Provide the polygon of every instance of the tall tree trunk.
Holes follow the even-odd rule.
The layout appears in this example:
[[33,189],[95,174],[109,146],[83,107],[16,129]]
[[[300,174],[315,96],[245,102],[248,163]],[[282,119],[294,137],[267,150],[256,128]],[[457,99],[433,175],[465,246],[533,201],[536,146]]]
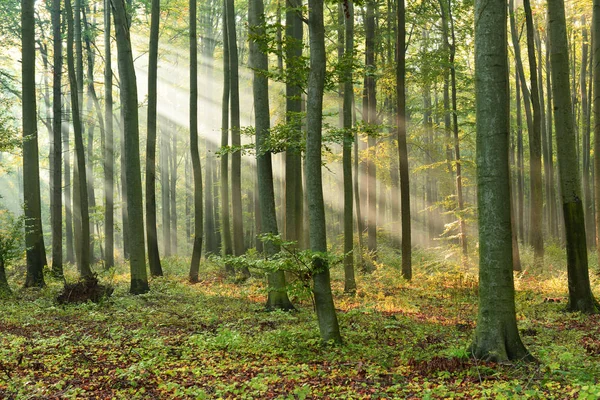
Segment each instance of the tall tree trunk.
[[344,290],[347,294],[356,292],[356,284],[354,266],[353,239],[353,203],[352,180],[352,161],[353,123],[352,119],[353,97],[353,90],[352,71],[351,67],[354,56],[354,5],[352,1],[344,2],[345,22],[345,47],[343,57],[346,67],[343,78],[343,126],[344,130],[343,153],[343,176],[344,198]]
[[[594,137],[594,183],[595,205],[596,227],[596,240],[600,240],[600,0],[593,0],[592,38],[593,48],[593,69],[592,73],[593,79],[592,85],[593,93]],[[596,255],[600,265],[600,245],[597,241],[596,246]]]
[[[262,233],[278,235],[272,168],[271,151],[264,147],[269,144],[270,114],[268,91],[268,57],[266,53],[262,52],[256,40],[250,40],[250,65],[253,70],[253,86],[256,141],[256,161],[259,199],[261,211],[261,217]],[[284,271],[278,270],[268,273],[268,283],[269,289],[266,310],[272,310],[276,309],[289,310],[294,308],[287,295]],[[250,31],[259,37],[265,36],[264,19],[264,9],[263,0],[250,0],[248,13]],[[264,245],[266,258],[272,257],[280,251],[279,246],[271,241],[266,241]]]
[[78,201],[74,207],[76,226],[78,226],[77,233],[81,236],[76,239],[76,254],[79,254],[78,265],[80,276],[85,279],[91,278],[92,272],[90,267],[89,248],[90,239],[88,199],[87,192],[87,179],[85,160],[85,154],[83,140],[83,131],[79,107],[81,103],[79,99],[78,83],[75,71],[75,63],[73,53],[74,27],[73,26],[73,11],[71,5],[71,0],[65,0],[67,24],[68,28],[67,49],[67,60],[71,94],[71,102],[74,133],[75,149],[75,166],[77,181],[77,195]]
[[148,89],[147,130],[146,157],[146,174],[145,178],[146,196],[145,202],[146,220],[146,232],[150,272],[152,276],[162,276],[163,274],[159,252],[157,233],[156,196],[156,152],[157,130],[157,77],[160,12],[160,0],[152,0],[151,7],[151,20],[149,46]]
[[170,206],[169,159],[170,146],[169,131],[170,127],[162,131],[161,140],[160,162],[161,180],[161,197],[162,219],[162,237],[164,253],[164,257],[172,256],[171,245],[171,240],[170,236],[171,230],[170,221],[171,223]]
[[528,57],[530,73],[531,99],[533,114],[533,125],[529,132],[530,166],[530,193],[531,197],[530,224],[530,241],[534,250],[534,264],[539,266],[543,265],[544,250],[543,241],[543,226],[542,222],[543,212],[542,158],[541,157],[542,113],[540,101],[538,81],[536,73],[537,69],[534,39],[534,30],[533,17],[531,9],[530,0],[524,0],[524,4],[526,23]]
[[66,262],[73,264],[75,260],[73,237],[73,220],[71,174],[71,167],[69,143],[70,123],[69,116],[71,116],[70,100],[62,100],[65,104],[65,111],[62,125],[62,137],[63,135],[62,149],[64,156],[64,171],[63,175],[64,185],[63,193],[65,205],[65,227],[66,249]]
[[[299,248],[303,248],[303,197],[301,143],[303,134],[301,121],[302,103],[302,87],[299,81],[286,82],[286,122],[294,128],[290,130],[292,135],[288,140],[285,156],[285,211],[284,226],[285,240],[290,241],[296,241]],[[286,38],[285,47],[288,73],[292,72],[297,69],[301,61],[303,45],[303,23],[295,2],[288,0],[288,7],[286,11]]]
[[590,182],[590,155],[591,147],[590,143],[591,137],[590,111],[588,97],[587,83],[588,75],[587,71],[588,61],[588,51],[589,47],[586,21],[584,15],[582,15],[582,55],[580,79],[580,83],[582,122],[582,166],[583,168],[582,179],[584,195],[584,210],[587,238],[587,245],[589,249],[593,249],[596,243],[595,230],[593,207],[592,190]]
[[125,138],[125,174],[127,182],[127,206],[129,227],[128,227],[130,251],[130,272],[131,276],[130,293],[135,294],[146,293],[149,289],[145,258],[143,209],[139,141],[138,109],[137,86],[129,30],[130,20],[126,10],[125,0],[111,0],[113,9],[118,55],[119,73],[121,88],[121,101],[124,119],[123,129]]
[[474,357],[491,361],[528,360],[532,359],[520,339],[515,313],[510,208],[510,182],[508,161],[509,137],[509,123],[508,58],[506,28],[507,9],[505,2],[489,2],[485,0],[475,0],[475,66],[477,153],[477,174],[480,248],[479,293],[479,311],[476,330],[471,352]]
[[23,181],[26,255],[27,271],[25,287],[44,287],[43,269],[45,257],[41,217],[40,181],[39,174],[39,156],[37,134],[37,122],[35,76],[35,29],[34,0],[21,0],[21,29],[22,51],[22,117],[24,143],[23,144]]
[[375,72],[376,74],[375,55],[375,0],[367,0],[366,5],[367,9],[366,13],[365,30],[365,63],[366,67],[365,84],[365,94],[363,110],[363,117],[367,125],[368,139],[367,138],[368,152],[366,168],[367,182],[367,233],[368,239],[367,244],[369,252],[375,257],[377,249],[377,223],[376,219],[377,203],[376,185],[377,181],[377,176],[375,160],[377,156],[376,153],[376,139],[375,135],[377,128],[376,89]]
[[62,76],[62,47],[61,24],[61,4],[60,0],[53,0],[52,7],[53,49],[54,50],[53,69],[53,96],[52,113],[53,117],[52,136],[52,150],[53,168],[51,168],[52,180],[52,225],[52,271],[55,276],[59,277],[63,277],[63,253],[62,248],[63,244],[62,223],[62,186],[61,182],[62,166],[62,154],[61,150],[62,142],[61,138],[62,128],[62,98],[61,94]]
[[198,88],[197,75],[198,71],[197,48],[197,7],[196,0],[189,0],[190,17],[189,15],[190,30],[189,32],[190,48],[190,143],[194,185],[194,239],[192,256],[189,277],[190,282],[194,283],[198,281],[200,259],[202,250],[203,228],[202,187],[202,180],[200,159],[199,155],[198,130]]
[[317,253],[312,262],[313,274],[313,291],[321,336],[324,342],[332,341],[338,343],[342,342],[331,289],[329,265],[326,255],[327,251],[326,228],[323,197],[321,148],[322,136],[323,96],[326,66],[325,33],[323,18],[323,2],[319,0],[309,0],[309,19],[308,23],[310,42],[310,69],[308,83],[307,112],[306,172],[306,186],[308,198],[309,217],[310,250]]
[[547,124],[548,160],[551,180],[549,186],[550,189],[548,202],[551,204],[550,221],[550,230],[556,239],[559,235],[559,227],[558,220],[559,211],[557,205],[557,197],[555,181],[555,172],[553,160],[553,121],[552,108],[553,102],[551,84],[551,75],[550,52],[549,36],[547,33],[546,38],[546,82],[547,104]]
[[231,194],[231,198],[233,222],[233,247],[234,255],[239,256],[245,253],[243,222],[241,180],[241,152],[238,147],[241,146],[240,126],[239,84],[237,39],[235,19],[236,15],[234,5],[234,0],[225,0],[226,4],[228,44],[229,50],[230,80],[230,101],[231,143],[234,150],[231,155],[231,181],[232,187]]
[[170,170],[171,174],[170,181],[170,204],[171,210],[170,214],[171,218],[171,253],[177,255],[178,250],[177,249],[178,244],[177,239],[178,230],[177,229],[177,198],[176,194],[177,172],[177,132],[175,128],[172,137],[172,146],[169,154],[170,158]]
[[516,109],[517,115],[516,119],[517,125],[517,170],[518,202],[518,209],[517,213],[518,217],[518,236],[525,244],[525,236],[524,221],[525,207],[524,184],[524,156],[523,133],[521,98],[521,91],[519,83],[519,72],[516,70],[515,79],[516,101]]
[[397,3],[397,15],[398,23],[397,38],[396,71],[397,113],[396,117],[398,144],[399,160],[400,184],[401,217],[402,225],[402,276],[409,281],[412,277],[412,272],[411,253],[412,249],[411,228],[410,190],[409,175],[409,168],[406,135],[406,106],[405,89],[406,67],[405,62],[406,40],[406,22],[404,1],[400,0]]
[[450,51],[449,57],[450,65],[451,85],[452,107],[452,122],[454,138],[454,152],[456,167],[456,184],[457,202],[459,218],[461,245],[463,258],[466,258],[468,254],[468,249],[466,233],[466,222],[463,216],[464,206],[464,201],[462,181],[462,167],[460,155],[459,130],[458,121],[456,71],[455,59],[456,49],[456,41],[453,16],[452,13],[451,3],[449,1],[448,8],[448,17],[450,25],[451,38],[452,42],[449,47]]
[[[220,166],[221,174],[220,178],[221,210],[221,224],[222,252],[223,256],[228,256],[233,254],[233,248],[230,224],[230,203],[229,196],[230,192],[229,179],[229,152],[225,150],[221,156]],[[222,106],[221,142],[221,146],[226,149],[229,145],[229,108],[231,87],[230,82],[230,51],[227,17],[227,4],[224,0],[223,5],[223,72],[224,76]],[[234,273],[233,268],[227,264],[225,269],[229,273]]]
[[105,249],[105,268],[108,269],[114,266],[114,146],[113,113],[112,77],[111,44],[111,21],[110,0],[104,0],[104,36],[105,54],[104,59],[105,67],[104,74],[105,96],[105,143],[104,166],[105,215],[104,219]]
[[567,250],[567,262],[569,297],[568,309],[572,311],[580,311],[586,313],[596,313],[600,309],[591,291],[588,268],[586,234],[583,207],[581,196],[581,186],[576,147],[576,135],[573,112],[570,95],[569,70],[569,55],[567,39],[564,0],[548,0],[548,8],[552,85],[554,101],[554,116],[556,129],[557,153],[566,238]]

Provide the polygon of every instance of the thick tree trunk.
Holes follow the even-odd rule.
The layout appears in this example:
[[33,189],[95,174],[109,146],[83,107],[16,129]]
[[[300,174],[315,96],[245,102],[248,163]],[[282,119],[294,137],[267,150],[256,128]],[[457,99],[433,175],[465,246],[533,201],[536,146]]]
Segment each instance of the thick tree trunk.
[[123,128],[125,138],[124,151],[127,185],[127,206],[129,227],[128,227],[130,251],[130,272],[131,276],[130,293],[135,294],[146,293],[149,289],[145,258],[143,209],[139,143],[138,107],[137,86],[129,29],[129,17],[126,11],[125,0],[111,0],[113,10],[117,44],[119,71],[121,90],[121,102],[123,110],[124,122]]
[[194,239],[192,256],[189,277],[190,282],[194,283],[198,281],[200,259],[202,250],[203,228],[202,185],[202,179],[200,159],[199,155],[198,130],[198,89],[197,74],[198,70],[197,63],[197,24],[196,20],[197,16],[197,7],[196,0],[189,0],[190,17],[190,30],[189,34],[190,46],[190,141],[194,188]]
[[587,28],[585,16],[582,16],[582,55],[580,81],[582,132],[582,177],[584,200],[584,209],[587,243],[588,249],[593,249],[596,242],[592,190],[590,180],[591,123],[590,119],[591,115],[589,106],[587,84],[588,75],[587,71],[588,63],[588,52],[589,48]]
[[562,202],[566,235],[569,296],[568,310],[587,313],[596,313],[599,309],[598,304],[592,294],[589,280],[585,226],[583,207],[581,196],[581,186],[576,145],[576,135],[573,112],[570,95],[569,70],[569,54],[567,40],[564,0],[548,0],[548,8],[552,85],[554,101],[554,116],[556,129],[557,153]]
[[[268,79],[266,75],[268,71],[268,56],[260,50],[259,44],[251,39],[250,44],[250,65],[253,70],[253,87],[255,118],[256,144],[256,159],[259,203],[260,201],[262,233],[278,235],[272,168],[271,151],[264,147],[269,143],[270,113],[268,93]],[[266,306],[267,310],[281,309],[286,310],[294,309],[287,295],[284,271],[279,270],[268,273],[268,281],[269,291]],[[252,33],[261,37],[265,34],[264,21],[264,9],[263,0],[249,0],[249,26]],[[272,257],[280,251],[279,246],[268,240],[264,245],[266,258]]]
[[[294,127],[291,131],[293,136],[289,138],[285,156],[285,205],[284,232],[286,241],[296,241],[299,248],[303,248],[303,198],[301,145],[302,135],[301,117],[302,105],[302,88],[300,82],[286,82],[286,122]],[[302,55],[303,23],[293,1],[288,0],[289,4],[286,13],[286,50],[287,69],[291,72],[294,68],[298,68],[298,64]]]
[[515,312],[510,209],[510,182],[508,161],[509,135],[508,53],[507,49],[506,22],[507,11],[505,2],[490,2],[483,0],[475,0],[475,76],[477,119],[477,174],[480,248],[479,297],[479,311],[474,341],[471,347],[471,352],[475,358],[495,361],[532,359],[521,341],[517,327]]
[[309,232],[310,248],[313,252],[321,253],[313,258],[313,291],[321,336],[324,342],[332,341],[338,344],[342,342],[331,289],[329,266],[326,253],[327,253],[326,227],[323,196],[321,148],[322,136],[323,96],[326,66],[325,33],[323,18],[323,2],[319,0],[309,0],[309,9],[310,69],[308,84],[307,111],[306,173],[306,186],[308,198],[309,216]]
[[22,75],[22,104],[23,126],[23,181],[26,255],[27,271],[25,287],[40,287],[45,286],[43,272],[45,256],[41,218],[40,182],[39,173],[39,157],[37,133],[36,93],[35,84],[35,31],[34,0],[21,0]]
[[146,159],[146,174],[145,178],[146,196],[145,202],[146,218],[146,234],[150,272],[152,276],[161,276],[163,275],[158,245],[157,230],[156,199],[156,152],[157,130],[157,74],[158,54],[160,11],[160,0],[152,0],[151,7],[151,20],[149,46],[148,89],[147,128]]

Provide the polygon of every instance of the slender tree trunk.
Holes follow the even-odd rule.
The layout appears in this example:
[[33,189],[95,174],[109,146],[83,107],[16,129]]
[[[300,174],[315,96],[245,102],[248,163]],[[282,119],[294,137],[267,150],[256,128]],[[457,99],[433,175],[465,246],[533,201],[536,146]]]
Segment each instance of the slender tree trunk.
[[70,100],[63,100],[66,106],[62,126],[63,145],[64,163],[64,171],[63,175],[64,185],[63,193],[65,205],[65,227],[66,249],[66,261],[71,264],[75,263],[75,259],[73,237],[72,194],[71,177],[71,167],[69,143],[70,123],[69,116],[71,116]]
[[368,138],[367,140],[368,152],[366,168],[367,182],[367,233],[368,239],[367,243],[368,249],[372,256],[376,258],[377,244],[377,223],[376,219],[377,203],[376,185],[377,181],[377,174],[375,160],[377,156],[376,151],[376,139],[375,134],[377,130],[376,89],[375,72],[376,74],[375,55],[375,0],[369,0],[365,3],[367,8],[365,26],[366,31],[365,42],[365,63],[366,67],[365,86],[365,94],[363,110],[363,117],[367,125]]
[[71,95],[72,114],[74,131],[76,171],[78,195],[78,201],[74,207],[76,224],[79,228],[79,233],[80,237],[76,239],[76,254],[79,253],[78,266],[80,276],[85,279],[91,278],[92,274],[89,255],[90,245],[89,215],[87,189],[87,177],[85,161],[85,154],[83,140],[83,131],[79,107],[81,103],[78,97],[79,93],[77,80],[74,66],[73,47],[73,20],[72,15],[71,0],[66,0],[65,3],[67,15],[68,36],[67,43],[67,58]]
[[409,281],[412,277],[412,272],[411,253],[412,249],[411,228],[410,192],[408,156],[406,136],[406,106],[405,89],[406,67],[405,62],[406,40],[406,30],[405,7],[403,0],[399,0],[397,4],[398,28],[397,32],[396,77],[397,107],[397,113],[396,117],[398,141],[400,184],[401,217],[402,225],[402,276]]
[[146,220],[146,232],[150,272],[152,276],[162,276],[163,274],[159,252],[157,233],[156,196],[156,151],[157,129],[157,72],[159,35],[160,13],[160,0],[152,0],[151,7],[151,20],[149,46],[148,89],[147,130],[146,157],[146,174],[145,178],[146,196],[145,202]]
[[160,164],[161,178],[161,195],[162,217],[162,237],[164,253],[165,258],[172,255],[171,246],[171,239],[170,235],[171,231],[170,199],[169,166],[169,155],[170,149],[169,130],[163,130],[161,138]]
[[[593,68],[592,72],[593,80],[592,84],[593,94],[594,136],[594,187],[595,201],[596,231],[596,240],[600,240],[600,0],[593,0],[593,7],[592,31],[593,55]],[[596,244],[596,255],[600,266],[600,246],[598,242]]]
[[127,182],[127,206],[129,227],[128,227],[130,251],[130,272],[131,276],[130,293],[135,294],[146,293],[149,289],[145,258],[143,208],[141,174],[139,147],[138,105],[137,86],[129,31],[130,21],[126,9],[125,0],[111,0],[113,11],[117,43],[119,72],[121,88],[121,101],[124,119],[123,129],[125,140],[125,151],[123,155],[126,161],[125,165],[126,169],[125,174]]
[[45,257],[41,216],[40,182],[39,173],[39,157],[37,133],[37,122],[35,76],[35,29],[34,0],[21,0],[21,29],[22,51],[22,94],[23,136],[24,140],[23,147],[23,181],[26,255],[27,271],[25,287],[44,287],[43,269]]
[[505,2],[489,2],[485,0],[475,0],[475,69],[477,140],[477,173],[480,247],[479,292],[479,311],[476,330],[471,352],[474,357],[491,361],[524,360],[532,359],[520,339],[515,313],[510,210],[510,178],[508,162],[509,136],[509,123],[508,58],[506,30],[507,9]]
[[559,211],[557,205],[557,197],[555,181],[555,172],[553,160],[553,121],[552,108],[553,102],[551,84],[551,75],[550,52],[549,36],[547,33],[546,40],[546,82],[547,104],[547,131],[548,153],[548,161],[550,173],[550,181],[549,185],[550,189],[548,202],[551,204],[550,227],[553,237],[559,237],[559,228],[558,219]]
[[177,198],[176,194],[177,172],[177,132],[175,128],[172,137],[172,144],[170,154],[170,170],[171,174],[170,181],[170,186],[171,194],[170,192],[171,222],[171,253],[177,255],[178,250],[177,234],[178,236],[177,221]]
[[113,101],[112,86],[111,35],[111,20],[110,0],[104,0],[104,36],[105,54],[104,59],[105,67],[104,74],[105,96],[105,140],[104,173],[105,211],[104,223],[105,245],[105,268],[108,269],[114,266],[114,159]]
[[351,62],[354,57],[354,5],[352,1],[344,2],[345,22],[345,47],[343,57],[346,67],[343,79],[343,126],[344,130],[343,153],[343,176],[344,198],[344,290],[347,294],[356,292],[356,285],[354,269],[353,236],[353,204],[352,181],[352,161],[353,123],[352,119],[353,97],[353,88]]
[[60,0],[53,0],[52,7],[53,49],[54,50],[53,71],[53,106],[52,113],[53,117],[52,134],[52,150],[53,168],[51,168],[52,180],[52,216],[52,271],[55,276],[59,277],[63,277],[63,253],[62,248],[63,244],[62,223],[62,186],[61,182],[62,166],[61,138],[62,128],[62,98],[61,94],[62,76],[62,47],[61,24],[61,4]]
[[323,96],[326,66],[325,33],[323,18],[323,2],[319,0],[309,0],[309,9],[310,69],[308,83],[307,118],[306,168],[309,215],[310,249],[318,254],[312,260],[313,274],[313,291],[321,337],[324,342],[332,341],[338,344],[342,341],[332,295],[330,280],[329,264],[326,255],[327,251],[326,228],[323,197],[321,147],[322,138]]
[[[233,254],[233,247],[231,235],[230,220],[229,181],[229,155],[228,151],[224,151],[221,157],[220,167],[221,171],[220,183],[221,205],[221,224],[222,252],[223,256],[228,256]],[[226,7],[227,3],[223,1],[223,57],[224,77],[222,107],[221,144],[222,148],[226,149],[229,145],[229,106],[231,86],[230,73],[229,39]],[[226,265],[226,271],[231,274],[235,271],[230,265]]]
[[[239,86],[237,38],[236,31],[234,0],[225,0],[226,4],[228,45],[229,49],[230,79],[230,100],[231,142],[234,149],[231,156],[231,183],[232,185],[231,196],[233,223],[233,251],[235,256],[240,256],[245,253],[243,223],[241,177],[241,152],[238,147],[241,146],[240,123]],[[246,275],[249,272],[244,271]]]
[[596,313],[600,309],[591,291],[588,268],[586,234],[583,207],[581,196],[581,186],[576,146],[576,135],[573,112],[570,95],[569,70],[569,55],[567,39],[564,4],[564,0],[548,0],[548,8],[552,86],[554,97],[554,114],[557,138],[557,152],[566,237],[567,251],[567,262],[569,297],[568,309],[572,311],[578,311],[586,313]]
[[530,74],[531,99],[533,114],[533,124],[529,132],[530,166],[530,190],[531,200],[530,223],[530,241],[534,250],[534,264],[539,266],[543,265],[544,250],[543,241],[543,226],[542,222],[543,214],[543,198],[541,144],[542,112],[540,102],[539,89],[536,71],[537,67],[535,51],[533,15],[531,9],[530,0],[524,0],[527,36],[527,45]]
[[197,7],[196,0],[189,0],[190,17],[190,30],[189,34],[190,44],[190,143],[194,185],[194,237],[192,257],[190,269],[189,280],[193,283],[198,282],[199,268],[202,246],[203,233],[202,180],[201,167],[199,154],[198,133],[198,89],[197,74],[198,70],[197,49]]
[[516,119],[517,123],[517,175],[518,197],[518,227],[519,237],[524,244],[525,242],[524,215],[525,206],[524,187],[524,156],[523,133],[521,97],[521,91],[519,83],[519,72],[516,70],[515,79],[516,101],[516,109],[517,115]]
[[580,79],[581,106],[582,118],[582,162],[583,172],[582,177],[584,200],[584,210],[587,238],[587,245],[589,249],[593,249],[596,243],[595,230],[593,207],[592,190],[590,182],[590,172],[591,130],[590,111],[588,97],[587,83],[588,75],[587,71],[588,61],[588,51],[589,47],[586,21],[584,15],[582,15],[582,55]]

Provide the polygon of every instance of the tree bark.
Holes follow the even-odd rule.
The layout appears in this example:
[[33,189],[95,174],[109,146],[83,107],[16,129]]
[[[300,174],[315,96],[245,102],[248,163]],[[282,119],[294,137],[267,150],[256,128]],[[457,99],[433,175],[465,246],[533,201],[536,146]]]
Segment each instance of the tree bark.
[[23,186],[24,202],[26,258],[27,270],[25,287],[41,287],[45,286],[43,271],[45,256],[41,218],[40,182],[39,173],[39,160],[36,101],[35,76],[35,29],[34,0],[21,0],[22,79],[23,146]]
[[555,121],[560,184],[566,236],[569,297],[568,309],[572,311],[580,311],[586,313],[596,313],[599,309],[598,304],[592,294],[589,280],[586,237],[583,207],[581,196],[581,186],[576,145],[576,135],[573,111],[570,94],[569,71],[569,55],[567,39],[564,0],[548,0],[548,7],[552,85],[554,101],[554,117]]
[[[268,79],[266,75],[268,71],[268,55],[261,51],[259,43],[251,39],[250,44],[250,65],[253,70],[253,87],[256,141],[256,160],[258,187],[258,193],[261,211],[261,217],[262,233],[278,235],[272,168],[271,152],[267,147],[270,134],[270,113],[268,91]],[[268,297],[266,305],[267,310],[281,309],[286,310],[294,309],[287,295],[285,276],[283,270],[268,272]],[[265,34],[264,21],[264,7],[263,0],[249,0],[249,28],[252,33],[260,37]],[[271,241],[265,241],[264,246],[266,258],[272,257],[280,251],[279,246]]]
[[125,0],[111,0],[113,12],[117,43],[119,71],[121,90],[121,102],[123,110],[124,122],[123,128],[125,140],[124,146],[125,168],[125,174],[127,182],[127,195],[128,225],[130,252],[130,272],[131,276],[130,293],[135,294],[146,293],[149,289],[145,258],[143,208],[141,174],[139,148],[139,135],[137,85],[132,52],[129,28],[130,24],[126,9]]
[[307,110],[306,176],[306,186],[308,198],[309,216],[309,238],[311,251],[316,253],[312,261],[313,285],[313,291],[321,336],[323,342],[342,342],[331,289],[329,265],[327,255],[326,225],[325,220],[321,166],[322,166],[321,152],[323,107],[323,97],[326,67],[325,34],[323,18],[323,2],[319,0],[309,0],[309,11],[310,67],[308,83]]
[[477,150],[477,173],[480,251],[479,294],[479,310],[475,337],[470,350],[474,357],[491,361],[526,360],[532,359],[521,341],[517,327],[515,311],[510,210],[510,184],[508,160],[509,132],[508,58],[506,28],[507,9],[505,2],[491,2],[484,0],[475,0],[475,66]]
[[[227,149],[229,145],[229,107],[231,87],[230,82],[230,60],[229,49],[230,51],[227,18],[226,3],[224,0],[223,5],[223,69],[224,73],[222,107],[221,144],[223,151],[220,162],[220,170],[221,174],[220,179],[221,209],[221,224],[222,252],[223,256],[228,256],[233,254],[233,248],[230,223],[230,195],[229,162],[229,153]],[[234,272],[231,266],[227,264],[226,271],[230,274]]]
[[397,113],[396,117],[399,159],[401,215],[402,227],[402,276],[407,280],[412,279],[412,255],[411,224],[410,193],[409,168],[406,135],[406,104],[405,91],[406,67],[405,63],[406,51],[406,27],[405,6],[403,0],[398,0],[397,5],[398,28],[397,32],[396,75],[397,109]]
[[104,73],[105,95],[105,144],[104,167],[105,217],[104,217],[105,251],[105,268],[108,269],[113,267],[115,263],[114,260],[114,146],[113,113],[112,75],[111,46],[111,20],[110,0],[104,0],[104,37],[105,53],[104,58],[105,68]]
[[203,230],[202,185],[202,176],[198,145],[198,89],[197,74],[198,70],[197,63],[197,7],[196,0],[189,0],[190,17],[190,30],[189,34],[190,46],[190,141],[194,188],[194,239],[192,256],[189,277],[190,282],[194,283],[198,281],[200,259],[202,250]]
[[[592,84],[593,94],[592,99],[593,103],[593,107],[592,111],[594,116],[594,162],[593,166],[594,170],[594,187],[596,226],[596,240],[600,240],[600,0],[593,0],[593,7],[592,30],[593,55],[593,68],[592,72],[593,80]],[[596,244],[596,256],[600,264],[600,246],[598,242]]]
[[163,274],[159,252],[157,233],[156,196],[156,152],[157,130],[157,77],[160,12],[160,0],[152,0],[151,7],[151,20],[149,46],[148,89],[147,128],[146,159],[146,174],[145,178],[146,196],[145,202],[146,220],[146,234],[150,272],[152,276],[162,276]]
[[376,72],[375,57],[375,0],[369,0],[366,2],[365,41],[365,65],[366,69],[365,82],[365,94],[363,100],[363,118],[366,124],[366,129],[368,133],[367,146],[368,147],[366,168],[367,182],[367,247],[373,258],[376,257],[377,247],[377,222],[376,218],[377,204],[377,195],[376,191],[377,179],[377,173],[375,160],[377,156],[376,151],[377,114],[376,103],[376,81],[375,76]]

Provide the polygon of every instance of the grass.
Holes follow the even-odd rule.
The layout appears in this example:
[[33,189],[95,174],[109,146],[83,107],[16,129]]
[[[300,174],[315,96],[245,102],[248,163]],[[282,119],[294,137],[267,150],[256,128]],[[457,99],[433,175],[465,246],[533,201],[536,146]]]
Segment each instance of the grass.
[[[45,289],[17,289],[14,297],[0,301],[0,399],[101,398],[133,399],[274,398],[286,399],[325,398],[567,398],[596,399],[600,394],[600,317],[562,312],[566,304],[566,275],[557,266],[563,261],[547,256],[555,266],[542,272],[527,269],[527,249],[524,257],[525,273],[516,274],[518,320],[523,341],[540,363],[504,365],[476,362],[465,352],[473,336],[477,309],[477,270],[457,268],[447,254],[416,251],[414,281],[401,280],[394,253],[382,251],[375,273],[359,276],[357,296],[344,296],[341,266],[333,267],[333,288],[345,345],[336,347],[322,346],[310,298],[294,297],[298,313],[263,312],[266,294],[263,279],[255,277],[240,284],[224,276],[218,266],[210,263],[202,264],[202,281],[194,286],[187,283],[187,260],[171,259],[163,263],[167,276],[151,280],[151,293],[134,297],[128,294],[128,277],[124,264],[109,272],[100,272],[100,281],[115,285],[113,297],[98,304],[58,305],[54,299],[63,285],[52,280]],[[13,270],[12,288],[21,284]],[[75,269],[68,269],[69,278],[74,279]],[[594,281],[594,291],[599,294],[598,281]]]

